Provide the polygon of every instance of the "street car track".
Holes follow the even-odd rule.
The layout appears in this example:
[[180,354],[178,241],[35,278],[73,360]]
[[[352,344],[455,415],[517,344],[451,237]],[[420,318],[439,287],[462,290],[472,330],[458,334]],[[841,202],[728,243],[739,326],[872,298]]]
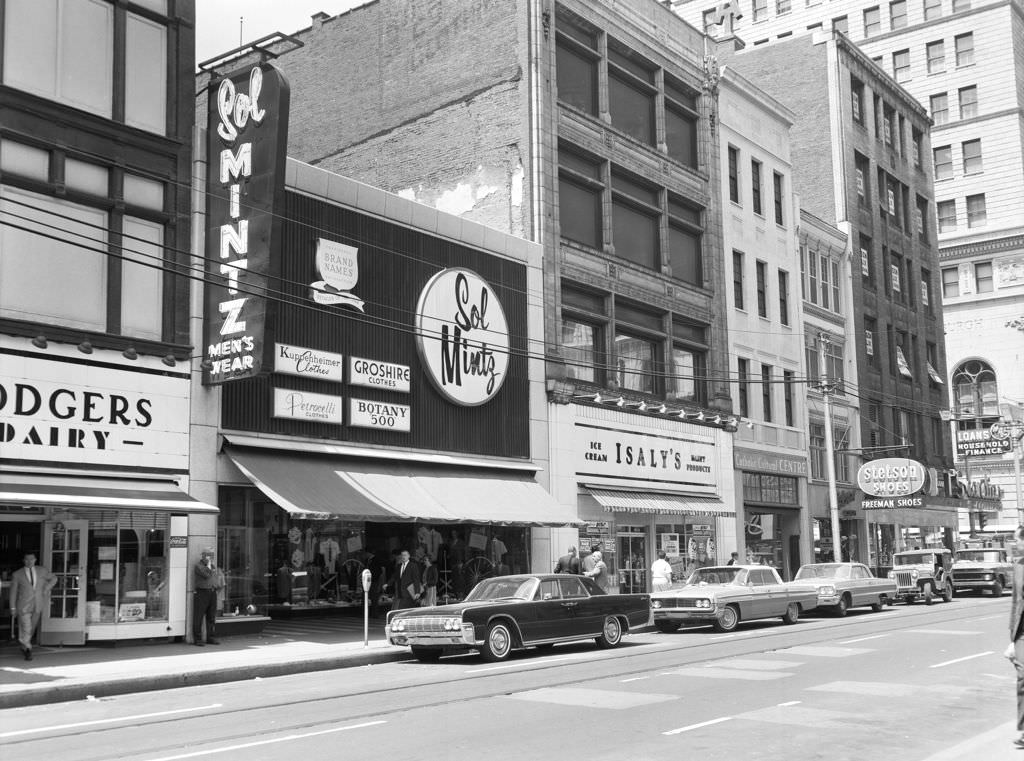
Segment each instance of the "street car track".
[[[109,746],[95,755],[75,756],[75,760],[108,761],[113,758],[157,758],[197,747],[194,742],[171,740],[193,735],[182,727],[185,722],[217,722],[220,727],[239,727],[203,744],[208,751],[212,745],[253,740],[253,716],[264,711],[276,720],[264,722],[256,736],[261,737],[325,726],[323,718],[280,722],[281,714],[301,716],[304,702],[326,710],[338,702],[334,716],[344,716],[344,725],[385,718],[418,708],[461,703],[510,694],[506,685],[496,689],[492,678],[507,676],[511,670],[465,670],[464,665],[482,663],[476,655],[447,658],[428,667],[412,659],[389,665],[410,668],[416,678],[396,680],[390,674],[385,686],[350,691],[335,695],[234,707],[228,706],[202,716],[157,717],[141,722],[125,716],[126,723],[64,730],[57,726],[50,734],[47,729],[0,743],[5,755],[20,745],[77,737],[75,749],[87,751],[90,745],[102,747],[101,736],[122,730],[175,726],[174,732],[149,731],[145,752],[127,747],[122,755],[111,755]],[[649,642],[623,645],[613,651],[599,650],[588,644],[560,646],[549,658],[526,650],[505,666],[522,666],[515,674],[538,674],[537,687],[551,684],[545,673],[556,667],[566,669],[559,677],[560,686],[584,684],[594,679],[593,671],[573,677],[567,668],[602,664],[609,667],[601,678],[627,677],[663,668],[650,659],[670,655],[674,667],[787,648],[796,640],[805,645],[921,628],[923,619],[931,626],[947,623],[969,624],[982,614],[1003,615],[999,601],[991,598],[961,599],[950,604],[899,606],[877,613],[868,612],[843,618],[803,619],[795,628],[761,622],[742,627],[728,639],[716,635],[694,642],[701,633],[689,628],[672,634],[648,633],[639,636],[654,638]],[[425,705],[421,692],[409,688],[424,686],[426,676],[437,695],[446,685],[461,684],[464,688],[449,696],[441,694]],[[388,696],[380,710],[360,710],[369,695]],[[514,692],[530,689],[529,685],[518,685]],[[642,655],[649,659],[642,663],[634,659]]]

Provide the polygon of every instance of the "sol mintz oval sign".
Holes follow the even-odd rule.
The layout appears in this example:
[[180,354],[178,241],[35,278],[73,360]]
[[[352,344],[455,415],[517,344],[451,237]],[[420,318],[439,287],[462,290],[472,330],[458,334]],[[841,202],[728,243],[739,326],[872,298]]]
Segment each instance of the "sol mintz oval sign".
[[449,401],[464,406],[477,406],[486,403],[498,393],[508,372],[510,339],[506,317],[494,289],[475,272],[462,268],[452,268],[441,271],[429,280],[421,293],[416,310],[416,341],[421,360],[433,384]]

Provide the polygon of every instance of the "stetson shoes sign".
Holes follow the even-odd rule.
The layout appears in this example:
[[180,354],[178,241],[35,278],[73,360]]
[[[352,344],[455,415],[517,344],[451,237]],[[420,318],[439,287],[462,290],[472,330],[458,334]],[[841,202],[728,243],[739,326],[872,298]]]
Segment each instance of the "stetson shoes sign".
[[279,275],[279,225],[274,211],[277,200],[283,195],[289,100],[289,88],[282,74],[270,64],[262,64],[209,85],[208,158],[204,367],[203,381],[206,386],[256,376],[272,369],[269,355],[274,343],[264,334],[274,309],[276,288],[271,285]]

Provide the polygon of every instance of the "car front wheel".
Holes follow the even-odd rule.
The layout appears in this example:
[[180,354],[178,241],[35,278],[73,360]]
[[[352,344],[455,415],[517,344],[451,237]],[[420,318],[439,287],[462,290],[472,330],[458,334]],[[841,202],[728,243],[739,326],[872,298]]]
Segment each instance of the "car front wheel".
[[605,619],[601,633],[596,639],[597,645],[602,648],[612,648],[617,646],[621,642],[622,634],[622,628],[620,620],[614,616],[610,616]]
[[839,603],[835,607],[835,614],[840,617],[846,617],[849,607],[849,601],[845,595],[841,597]]
[[798,622],[800,614],[800,610],[799,605],[795,603],[791,603],[782,617],[783,624],[794,624]]
[[886,601],[886,599],[884,596],[879,598],[878,602],[871,604],[871,610],[874,612],[880,612],[882,611]]
[[991,589],[991,593],[993,597],[998,597],[1002,596],[1003,590],[1003,585],[998,579],[993,585]]
[[736,628],[739,622],[739,614],[735,607],[730,606],[723,609],[713,625],[714,630],[721,632],[731,632]]
[[952,583],[947,580],[944,585],[942,595],[943,600],[947,603],[952,601],[954,593]]
[[483,646],[480,651],[481,655],[486,662],[497,662],[507,659],[512,650],[514,641],[512,632],[507,624],[503,622],[497,622],[490,625],[487,630]]

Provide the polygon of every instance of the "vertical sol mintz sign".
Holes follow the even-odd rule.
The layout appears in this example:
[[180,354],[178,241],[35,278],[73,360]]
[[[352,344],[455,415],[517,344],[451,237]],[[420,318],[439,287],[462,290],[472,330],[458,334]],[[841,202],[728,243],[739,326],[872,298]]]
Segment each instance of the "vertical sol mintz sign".
[[267,334],[278,293],[280,225],[275,210],[276,202],[283,196],[289,102],[289,87],[281,72],[269,64],[262,64],[210,84],[208,95],[208,160],[203,384],[210,385],[256,376],[273,368],[268,355],[274,343]]

